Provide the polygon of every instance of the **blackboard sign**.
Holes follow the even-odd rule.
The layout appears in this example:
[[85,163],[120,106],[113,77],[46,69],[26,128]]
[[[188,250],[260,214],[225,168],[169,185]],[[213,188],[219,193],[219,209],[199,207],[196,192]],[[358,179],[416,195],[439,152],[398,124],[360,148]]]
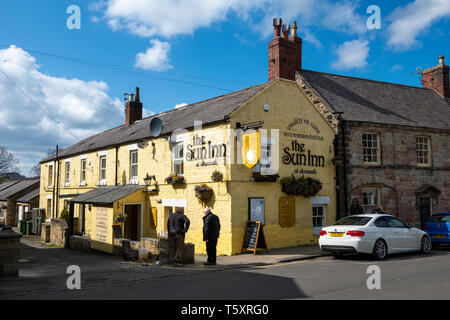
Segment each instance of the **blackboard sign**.
[[249,251],[253,251],[255,255],[257,248],[266,249],[267,253],[268,250],[264,235],[262,223],[259,221],[248,221],[246,227],[244,236],[243,249]]

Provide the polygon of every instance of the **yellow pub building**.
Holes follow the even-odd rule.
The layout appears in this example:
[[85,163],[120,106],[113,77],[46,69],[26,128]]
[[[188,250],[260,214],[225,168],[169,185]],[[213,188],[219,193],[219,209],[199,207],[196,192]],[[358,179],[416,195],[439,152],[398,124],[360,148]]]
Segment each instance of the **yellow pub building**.
[[269,45],[269,81],[249,88],[144,118],[139,90],[130,96],[125,108],[125,124],[89,137],[63,150],[41,162],[40,207],[46,209],[48,219],[60,217],[63,208],[71,208],[73,234],[81,234],[91,239],[91,248],[113,253],[113,225],[120,225],[124,238],[138,241],[143,238],[155,238],[167,231],[167,217],[180,206],[192,223],[185,239],[195,245],[195,253],[206,253],[203,238],[203,210],[207,205],[220,218],[221,228],[216,254],[231,255],[241,253],[247,221],[261,221],[268,249],[317,243],[320,227],[334,223],[336,216],[336,189],[333,145],[337,128],[335,117],[327,116],[317,108],[296,80],[284,75],[286,60],[279,56],[288,49],[288,72],[295,73],[301,66],[301,39],[297,37],[295,23],[290,36],[280,34],[275,24],[275,36]]

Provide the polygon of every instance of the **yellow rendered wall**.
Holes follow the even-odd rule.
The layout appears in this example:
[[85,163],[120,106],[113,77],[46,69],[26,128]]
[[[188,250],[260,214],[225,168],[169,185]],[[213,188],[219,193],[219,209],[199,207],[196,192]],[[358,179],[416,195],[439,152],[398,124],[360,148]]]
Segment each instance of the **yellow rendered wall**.
[[[283,147],[290,146],[293,139],[305,144],[306,148],[315,154],[319,154],[325,156],[325,167],[302,167],[306,169],[316,169],[317,174],[304,174],[306,177],[310,177],[320,180],[324,187],[316,196],[330,196],[330,204],[326,205],[326,225],[333,223],[336,215],[335,198],[335,169],[331,162],[334,155],[333,141],[335,132],[323,118],[303,93],[295,82],[279,79],[252,99],[231,117],[231,124],[238,122],[243,124],[256,121],[264,121],[263,129],[268,129],[268,137],[272,136],[269,129],[279,129],[279,173],[280,177],[277,182],[251,182],[250,178],[253,170],[238,164],[232,165],[231,172],[232,181],[230,191],[232,199],[233,254],[241,252],[246,222],[248,218],[248,197],[263,197],[265,201],[265,220],[264,233],[269,248],[276,248],[310,244],[317,242],[318,236],[313,236],[311,199],[300,196],[293,196],[295,200],[295,227],[281,227],[279,223],[279,198],[288,196],[281,191],[280,178],[293,175],[299,178],[302,174],[293,172],[297,168],[303,168],[292,164],[286,165],[282,163]],[[284,136],[284,132],[308,134],[318,134],[311,126],[303,124],[293,126],[290,131],[286,127],[297,118],[306,119],[315,124],[324,140],[320,141],[288,137]],[[269,112],[264,111],[263,104],[269,104]]]

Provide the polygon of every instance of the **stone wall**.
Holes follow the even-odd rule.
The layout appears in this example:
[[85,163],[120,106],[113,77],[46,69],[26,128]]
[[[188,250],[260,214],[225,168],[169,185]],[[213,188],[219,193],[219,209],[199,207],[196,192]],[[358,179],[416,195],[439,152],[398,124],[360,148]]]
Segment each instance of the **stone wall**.
[[[344,137],[341,130],[338,145],[341,146],[345,138],[347,186],[347,205],[351,206],[351,198],[357,198],[362,205],[362,189],[367,188],[378,188],[381,206],[385,212],[398,216],[408,222],[420,227],[420,218],[418,198],[422,196],[430,196],[432,203],[432,212],[448,211],[450,207],[450,141],[450,133],[442,131],[365,123],[359,123],[345,122]],[[379,137],[380,161],[378,165],[366,165],[363,160],[362,133],[377,133]],[[416,136],[428,136],[431,141],[431,162],[429,166],[418,166],[416,158]],[[341,183],[339,187],[340,193],[341,210],[346,210],[343,206],[345,189],[344,178],[342,174],[338,179]],[[420,195],[420,189],[428,185],[439,191],[431,195],[427,193]],[[344,158],[342,146],[339,151],[340,156]]]
[[10,227],[0,227],[0,276],[18,276],[19,270],[19,260],[20,244],[20,240],[21,234],[12,231]]

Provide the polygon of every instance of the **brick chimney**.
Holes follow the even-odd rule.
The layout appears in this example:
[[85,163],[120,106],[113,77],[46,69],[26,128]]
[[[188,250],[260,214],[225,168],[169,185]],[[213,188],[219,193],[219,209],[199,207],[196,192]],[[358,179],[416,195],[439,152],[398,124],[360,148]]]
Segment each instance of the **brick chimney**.
[[[295,21],[292,26],[293,27],[282,25],[282,19],[280,18],[273,19],[274,33],[274,38],[269,42],[268,49],[268,59],[269,81],[279,78],[283,78],[291,80],[295,80],[295,72],[301,70],[302,66],[302,39],[297,36],[297,25]],[[289,30],[291,34],[289,37]]]
[[450,89],[449,70],[449,66],[444,64],[444,56],[439,56],[439,65],[431,68],[426,69],[422,71],[422,79],[423,87],[426,88],[433,89],[437,92],[443,97],[450,98]]
[[125,125],[128,126],[132,124],[138,120],[142,120],[142,110],[143,106],[140,100],[139,88],[137,86],[136,88],[136,92],[135,94],[131,94],[130,93],[128,102],[126,103],[125,112]]

